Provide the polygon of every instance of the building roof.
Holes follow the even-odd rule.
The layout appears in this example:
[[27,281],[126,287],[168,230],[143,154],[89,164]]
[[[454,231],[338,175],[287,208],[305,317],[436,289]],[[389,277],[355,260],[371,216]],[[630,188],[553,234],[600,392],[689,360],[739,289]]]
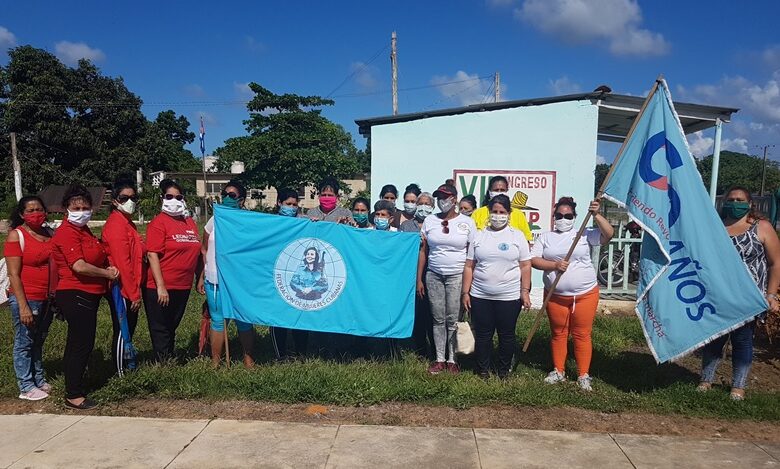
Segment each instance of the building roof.
[[[449,116],[477,112],[482,112],[529,106],[535,106],[563,102],[589,100],[599,107],[598,132],[598,140],[622,141],[628,132],[645,99],[644,97],[614,94],[607,92],[591,92],[559,96],[507,101],[479,104],[461,107],[355,120],[361,134],[368,137],[372,126],[405,122],[435,117]],[[740,109],[688,103],[676,102],[674,104],[686,134],[713,127],[718,119],[724,122],[730,122],[731,115]]]

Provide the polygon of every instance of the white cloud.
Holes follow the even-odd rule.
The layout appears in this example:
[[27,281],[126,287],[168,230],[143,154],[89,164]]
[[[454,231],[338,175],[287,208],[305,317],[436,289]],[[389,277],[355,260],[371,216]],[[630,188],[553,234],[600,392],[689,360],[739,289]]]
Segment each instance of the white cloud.
[[607,164],[607,162],[606,158],[600,155],[597,155],[597,164]]
[[362,91],[374,91],[378,88],[379,80],[377,76],[379,72],[379,68],[357,61],[359,62],[353,62],[350,66],[350,72],[354,74],[353,77],[356,82]]
[[0,49],[4,50],[10,48],[15,47],[17,43],[16,36],[10,31],[6,28],[0,25]]
[[184,86],[183,91],[186,96],[194,98],[200,98],[206,95],[205,91],[201,85],[195,84],[191,84]]
[[721,145],[721,150],[726,151],[731,151],[743,153],[748,153],[748,140],[745,138],[736,138],[732,139],[723,139]]
[[581,91],[581,87],[579,84],[572,81],[566,75],[555,80],[549,80],[548,84],[548,88],[552,94],[556,96],[579,93]]
[[754,124],[780,123],[780,70],[778,70],[765,83],[757,83],[740,76],[727,76],[721,79],[718,83],[697,85],[690,89],[686,88],[682,89],[682,96],[686,99],[701,101],[708,104],[737,107],[754,118]]
[[[489,96],[487,92],[493,82],[493,78],[481,78],[476,74],[470,74],[462,70],[457,72],[452,76],[440,75],[434,76],[431,80],[431,85],[436,85],[439,92],[443,97],[454,100],[461,105],[468,105],[486,102],[492,102],[494,98],[494,93],[491,89]],[[507,91],[507,84],[501,83],[500,88],[502,99],[506,99]]]
[[242,99],[250,100],[256,95],[251,89],[248,82],[238,83],[240,82],[234,82],[233,85],[234,93]]
[[695,157],[700,158],[704,157],[710,154],[714,144],[714,139],[710,137],[704,137],[703,133],[702,131],[698,131],[691,134],[687,135],[688,144],[691,152]]
[[766,65],[774,69],[780,68],[780,44],[776,44],[766,47],[761,53],[761,58]]
[[515,9],[515,17],[551,36],[569,44],[580,44],[603,43],[615,55],[653,56],[666,54],[671,46],[661,34],[641,28],[642,20],[641,10],[636,0],[525,0],[520,8]]
[[98,62],[104,60],[106,57],[103,51],[99,49],[90,47],[86,43],[80,42],[76,43],[67,41],[61,41],[55,44],[55,55],[67,65],[75,65],[81,59],[87,59],[93,62]]

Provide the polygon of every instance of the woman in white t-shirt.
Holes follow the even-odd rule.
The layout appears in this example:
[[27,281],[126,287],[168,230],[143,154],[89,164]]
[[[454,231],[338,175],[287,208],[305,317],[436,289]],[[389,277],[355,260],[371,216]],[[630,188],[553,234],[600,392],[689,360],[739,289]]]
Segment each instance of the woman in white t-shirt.
[[469,247],[463,275],[462,301],[466,310],[470,312],[475,335],[475,351],[478,375],[488,379],[494,332],[498,334],[499,346],[497,371],[499,378],[505,379],[509,374],[516,345],[515,329],[521,308],[530,308],[530,296],[531,257],[528,243],[523,233],[509,226],[508,222],[511,211],[511,204],[507,195],[497,195],[490,200],[487,206],[490,213],[488,226],[477,234],[474,241]]
[[[201,251],[204,267],[198,282],[197,289],[200,293],[206,295],[210,318],[210,339],[212,362],[215,367],[219,366],[225,343],[226,335],[225,331],[226,321],[217,301],[218,283],[215,242],[214,217],[208,220],[204,228]],[[246,195],[246,189],[242,184],[236,181],[230,181],[221,192],[223,206],[238,209],[242,209]],[[252,325],[241,321],[235,320],[240,341],[244,350],[243,362],[246,368],[254,367],[254,361],[251,355],[254,339],[254,331]]]
[[577,244],[569,260],[564,259],[578,232],[574,229],[576,218],[576,204],[572,197],[562,197],[554,207],[555,229],[542,234],[534,244],[531,254],[533,267],[544,271],[545,295],[557,276],[561,276],[548,304],[547,310],[552,332],[551,345],[554,368],[545,379],[545,383],[552,384],[565,381],[565,366],[568,337],[571,332],[573,340],[575,358],[578,370],[578,384],[583,390],[592,391],[591,378],[588,373],[592,355],[591,331],[599,299],[599,291],[595,269],[591,260],[590,251],[592,246],[607,244],[613,235],[614,229],[607,220],[599,214],[600,202],[593,200],[588,210],[593,213],[596,227],[587,229]]
[[477,230],[474,221],[469,217],[459,214],[455,210],[457,203],[457,190],[453,185],[443,184],[434,193],[440,213],[429,215],[424,221],[421,230],[422,239],[418,264],[417,291],[420,298],[427,294],[430,303],[435,351],[435,360],[428,369],[429,373],[436,374],[446,371],[455,374],[459,373],[459,368],[455,360],[455,351],[454,342],[461,302],[462,278],[467,255],[468,246],[472,243]]

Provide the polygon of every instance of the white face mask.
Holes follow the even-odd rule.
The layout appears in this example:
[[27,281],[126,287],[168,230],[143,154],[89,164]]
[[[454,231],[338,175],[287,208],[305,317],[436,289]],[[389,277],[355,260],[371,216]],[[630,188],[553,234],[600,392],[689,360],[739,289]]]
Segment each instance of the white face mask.
[[421,204],[423,205],[418,205],[415,212],[415,216],[419,219],[421,219],[421,220],[425,218],[429,215],[433,213],[433,207],[429,205]]
[[404,211],[409,215],[411,215],[415,213],[417,206],[417,204],[413,202],[405,202],[403,206],[404,206]]
[[450,199],[437,199],[437,204],[440,211],[444,213],[448,213],[455,205],[454,201]]
[[185,204],[183,200],[181,201],[174,199],[168,200],[164,199],[162,205],[162,211],[167,214],[171,216],[180,216],[184,215],[185,211]]
[[92,214],[92,210],[76,211],[72,211],[68,210],[68,222],[78,227],[82,227],[86,225],[90,221]]
[[118,208],[123,212],[127,214],[132,214],[135,212],[136,206],[136,202],[130,199],[128,199],[125,203],[121,204],[118,204]]
[[493,229],[502,229],[507,225],[509,217],[507,214],[490,214],[490,224]]
[[575,221],[574,219],[568,220],[564,218],[559,220],[555,220],[554,223],[555,230],[562,232],[567,232],[571,230],[574,226]]
[[498,195],[506,195],[506,191],[489,191],[489,198],[492,199]]

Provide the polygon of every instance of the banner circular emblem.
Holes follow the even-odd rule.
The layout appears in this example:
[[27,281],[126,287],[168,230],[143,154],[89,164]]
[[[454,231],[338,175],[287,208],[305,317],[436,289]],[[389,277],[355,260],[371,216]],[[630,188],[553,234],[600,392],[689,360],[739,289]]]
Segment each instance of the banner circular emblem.
[[274,283],[281,298],[291,306],[302,311],[315,311],[326,307],[335,301],[344,290],[347,278],[346,268],[342,257],[338,250],[329,243],[317,238],[300,238],[288,244],[280,253],[276,261],[274,271]]

